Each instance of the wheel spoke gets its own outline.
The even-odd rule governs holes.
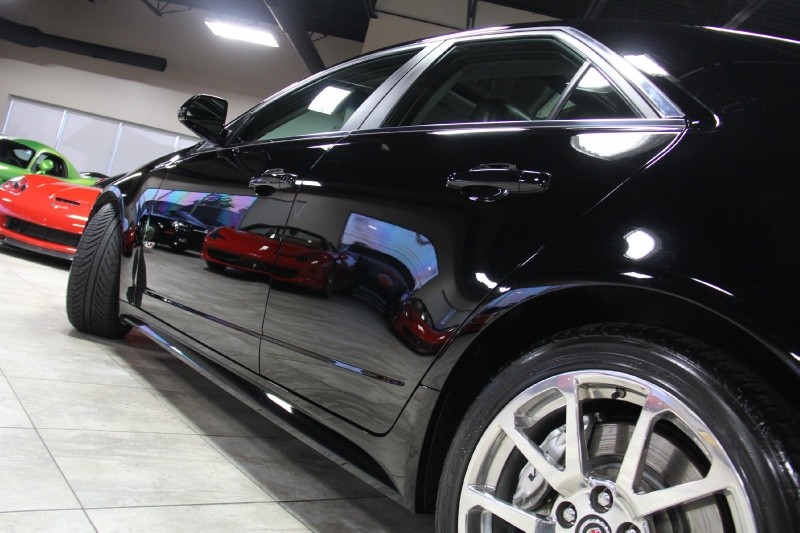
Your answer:
[[[563,472],[550,462],[539,446],[532,442],[526,435],[515,428],[503,425],[502,429],[527,460],[545,480],[551,486],[562,495],[571,488],[565,485],[566,480]]]
[[[559,387],[566,401],[566,433],[565,476],[575,479],[584,479],[588,455],[584,433],[584,425],[577,385],[574,378],[569,377],[559,381]]]
[[[723,466],[719,466],[715,463],[705,478],[687,483],[643,494],[633,495],[631,499],[635,512],[638,516],[643,518],[676,506],[682,505],[709,496],[722,492],[733,486],[736,482],[729,470]]]
[[[664,412],[666,412],[663,402],[651,394],[647,399],[641,411],[622,462],[616,482],[616,486],[632,494],[639,483],[644,466],[647,451],[654,426]]]
[[[540,446],[535,443],[525,434],[515,426],[515,416],[508,416],[501,424],[501,428],[519,450],[551,487],[563,496],[567,497],[576,491],[589,487],[585,475],[588,454],[584,434],[583,420],[576,381],[571,376],[566,376],[558,382],[558,388],[564,397],[566,404],[566,467],[562,469],[551,462],[542,450]]]
[[[554,524],[524,511],[485,492],[474,486],[470,486],[462,493],[461,506],[462,510],[467,511],[473,508],[478,507],[487,511],[513,526],[526,532],[547,533],[554,531]],[[466,513],[461,517],[467,517]]]

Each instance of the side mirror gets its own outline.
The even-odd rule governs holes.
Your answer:
[[[49,174],[53,170],[54,166],[54,162],[49,158],[45,158],[40,161],[38,165],[38,169],[37,173],[44,174]]]
[[[225,139],[224,129],[228,105],[225,99],[210,95],[200,94],[188,99],[179,110],[178,115],[179,121],[192,131],[204,139],[218,145]]]

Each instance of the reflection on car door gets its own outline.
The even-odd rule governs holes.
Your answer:
[[[306,276],[306,271],[294,265],[317,264],[325,254],[330,255],[331,245],[318,235],[284,226],[298,186],[307,181],[307,173],[325,152],[347,135],[342,129],[353,114],[399,68],[419,52],[419,46],[383,54],[327,72],[261,106],[228,126],[229,134],[225,147],[199,149],[167,163],[168,172],[160,188],[149,192],[142,212],[149,213],[145,235],[146,246],[140,261],[147,275],[137,275],[142,308],[187,336],[252,371],[258,372],[263,315],[268,293],[267,280],[297,277],[286,273],[295,270]],[[278,246],[285,247],[284,259],[278,259]],[[298,202],[294,210],[302,211],[303,202]]]
[[[246,241],[248,235],[258,236],[253,227],[283,227],[295,194],[293,190],[271,189],[268,195],[260,196],[250,186],[251,179],[279,168],[297,176],[304,176],[323,152],[317,145],[337,142],[338,135],[331,137],[255,145],[232,150],[225,148],[193,153],[183,160],[176,161],[158,190],[150,192],[150,214],[148,218],[143,259],[146,270],[146,285],[142,308],[199,342],[255,372],[259,370],[257,357],[263,314],[268,288],[268,273],[275,259],[265,248],[265,242]]]
[[[320,236],[334,247],[330,259],[316,270],[319,282],[330,283],[330,291],[313,290],[296,282],[273,286],[267,306],[261,355],[261,373],[292,391],[373,433],[387,432],[437,354],[480,301],[516,267],[563,228],[675,140],[682,127],[665,128],[663,122],[644,120],[584,58],[551,41],[534,40],[515,57],[501,43],[472,43],[466,51],[455,46],[410,93],[394,127],[354,133],[328,151],[301,186],[286,227]],[[568,108],[576,115],[597,113],[603,118],[631,119],[626,122],[552,120]],[[595,93],[585,92],[591,81]]]

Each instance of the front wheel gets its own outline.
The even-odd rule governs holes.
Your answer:
[[[618,533],[695,531],[714,532],[792,531],[798,522],[798,489],[792,456],[797,440],[795,413],[726,355],[660,330],[624,325],[589,326],[562,334],[540,345],[498,374],[469,409],[448,454],[438,496],[437,521],[438,531],[560,531]]]
[[[88,222],[77,248],[69,274],[66,299],[67,315],[71,324],[78,330],[110,338],[121,338],[130,331],[131,327],[121,322],[119,315],[119,301],[121,234],[119,218],[112,204],[104,204]]]

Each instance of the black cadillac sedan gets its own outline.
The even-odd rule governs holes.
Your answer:
[[[200,94],[183,105],[178,118],[205,141],[114,181],[98,198],[70,272],[67,296],[68,317],[77,330],[115,338],[137,328],[223,386],[413,510],[435,513],[440,531],[561,531],[621,533],[663,531],[791,531],[799,527],[800,401],[800,106],[800,43],[712,28],[589,23],[495,28],[434,38],[374,53],[333,67],[273,96],[240,117],[227,121],[225,100]],[[327,297],[285,281],[300,271],[282,267],[280,281],[239,268],[214,273],[195,250],[178,253],[152,244],[153,205],[167,201],[195,213],[211,194],[219,224],[297,228],[332,243],[348,266],[346,282],[335,284]],[[258,240],[237,242],[242,255],[258,256]],[[315,254],[293,258],[313,271]],[[405,311],[410,301],[425,312],[423,318]]]

